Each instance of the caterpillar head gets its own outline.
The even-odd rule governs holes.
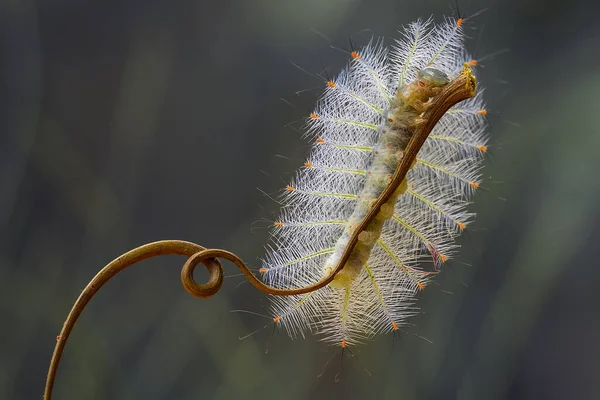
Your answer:
[[[398,91],[398,99],[402,105],[403,104],[417,108],[420,103],[425,102],[430,98],[438,94],[444,86],[448,84],[450,80],[446,73],[435,68],[429,67],[425,67],[419,71],[415,80],[409,84],[406,85]]]
[[[419,71],[417,78],[417,84],[421,87],[427,86],[432,87],[436,87],[440,88],[448,84],[450,80],[446,73],[434,68],[430,67],[426,67]]]

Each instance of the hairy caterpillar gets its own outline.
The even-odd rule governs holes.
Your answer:
[[[410,23],[390,52],[379,42],[372,42],[362,50],[352,51],[350,65],[334,79],[328,82],[315,110],[308,118],[306,136],[314,141],[306,162],[283,192],[281,216],[274,224],[272,240],[260,271],[266,283],[279,288],[297,288],[312,284],[331,272],[348,242],[348,237],[386,186],[394,170],[402,158],[403,151],[431,98],[467,65],[474,66],[463,45],[463,20],[447,19],[437,26],[431,20]],[[384,205],[368,231],[362,232],[349,260],[328,286],[304,295],[272,297],[273,322],[284,326],[291,337],[303,336],[308,331],[316,333],[325,341],[345,347],[365,341],[380,333],[398,330],[416,310],[414,303],[416,294],[425,288],[440,264],[448,260],[457,249],[454,240],[474,216],[466,210],[470,197],[479,186],[481,165],[486,150],[485,108],[479,95],[452,108],[442,117],[421,149],[411,170],[390,201]],[[428,270],[423,266],[431,260],[437,268]]]

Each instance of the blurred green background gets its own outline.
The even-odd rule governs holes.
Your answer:
[[[136,246],[159,239],[181,239],[233,251],[258,268],[267,236],[264,219],[277,214],[278,206],[256,188],[275,194],[303,160],[308,147],[299,133],[284,126],[307,116],[324,82],[296,68],[290,60],[314,75],[326,68],[335,75],[348,58],[329,46],[365,45],[371,35],[385,36],[389,45],[401,24],[434,15],[438,20],[455,9],[453,1],[355,0],[233,0],[229,1],[79,0],[3,0],[0,4],[1,50],[0,233],[0,399],[40,399],[49,360],[64,318],[83,287],[108,261]],[[594,399],[600,397],[600,267],[600,180],[596,174],[600,165],[600,31],[598,3],[590,1],[458,1],[463,16],[488,9],[468,22],[469,48],[476,58],[502,53],[481,61],[478,76],[486,90],[491,130],[490,155],[485,168],[484,188],[475,198],[476,223],[461,237],[462,250],[418,301],[422,311],[399,341],[385,335],[355,349],[340,367],[339,350],[311,339],[291,341],[283,331],[262,330],[242,342],[237,338],[265,325],[261,317],[230,312],[239,308],[267,314],[268,300],[239,277],[228,277],[220,294],[208,300],[196,300],[183,291],[178,276],[183,257],[162,257],[124,271],[99,292],[82,315],[65,350],[54,393],[54,399],[304,399],[308,398],[463,399]],[[226,264],[228,275],[238,271]]]

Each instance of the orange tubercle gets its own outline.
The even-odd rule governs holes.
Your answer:
[[[288,191],[294,191],[297,190],[293,187],[289,185],[287,185],[286,188]]]
[[[279,221],[276,221],[274,224],[274,226],[280,227],[284,226],[284,223]]]
[[[360,59],[360,56],[357,51],[352,51],[351,53],[351,57],[354,59]]]
[[[467,64],[470,66],[476,66],[478,62],[476,61],[478,60],[470,60]]]
[[[259,273],[262,274],[266,273],[267,271],[267,269],[265,268],[261,268],[260,270],[259,268]]]
[[[469,182],[468,184],[472,187],[476,189],[480,186],[479,185],[477,182]]]
[[[417,286],[419,290],[423,290],[425,287],[425,286],[422,282],[418,282],[417,285]]]
[[[478,114],[483,115],[487,115],[487,111],[488,110],[482,109],[475,112]]]
[[[346,348],[348,346],[345,340],[342,340],[341,345],[342,348]]]
[[[326,141],[322,138],[320,137],[316,139],[316,142],[319,143],[323,143]]]
[[[461,27],[464,21],[463,18],[459,18],[456,23],[456,27],[458,28]]]
[[[487,146],[480,145],[478,146],[476,147],[483,152],[487,152]]]
[[[276,323],[280,322],[280,317],[278,316],[273,318],[273,322]]]
[[[441,254],[439,254],[439,257],[442,262],[446,262],[448,259],[445,255]]]
[[[456,221],[457,226],[462,230],[465,229],[466,225],[465,227],[465,224],[459,221]]]
[[[319,117],[317,114],[313,113],[311,113],[310,116],[311,119],[318,119]]]
[[[308,168],[312,168],[313,166],[313,164],[309,162],[306,162],[305,161],[304,166]]]
[[[397,331],[399,329],[396,323],[394,322],[392,322],[392,327],[394,331]]]
[[[332,81],[328,81],[327,83],[327,87],[328,86],[332,88],[335,88],[336,84]]]
[[[61,337],[59,334],[57,337],[56,335],[56,340],[59,341]]]

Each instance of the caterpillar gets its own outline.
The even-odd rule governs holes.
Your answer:
[[[306,161],[283,191],[280,200],[282,207],[280,216],[273,224],[272,236],[260,270],[263,280],[272,287],[292,289],[310,285],[332,271],[348,243],[348,238],[388,183],[429,100],[462,71],[464,66],[477,66],[464,48],[463,20],[448,18],[438,25],[431,19],[414,21],[404,27],[401,38],[388,50],[380,40],[372,40],[365,48],[350,51],[350,63],[336,78],[328,81],[315,109],[306,120],[305,137],[313,142]],[[389,201],[382,206],[369,231],[363,231],[347,262],[328,286],[308,294],[291,296],[272,296],[272,316],[274,324],[281,324],[292,338],[304,337],[307,332],[317,333],[323,341],[344,347],[362,343],[379,334],[398,330],[418,311],[415,302],[419,291],[424,290],[443,263],[452,257],[457,249],[455,239],[473,219],[474,215],[467,210],[470,199],[482,181],[480,172],[487,149],[486,113],[480,91],[477,95],[450,108],[439,121],[425,142],[405,179]]]

